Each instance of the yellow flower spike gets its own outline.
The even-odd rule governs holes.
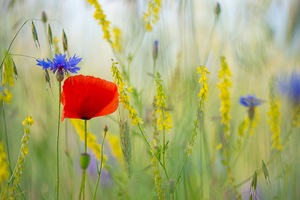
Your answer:
[[[199,66],[201,67],[197,67],[197,74],[199,74],[201,75],[198,82],[201,84],[202,84],[202,88],[200,90],[198,94],[198,96],[200,100],[200,108],[203,112],[204,106],[204,101],[207,101],[208,99],[208,89],[207,78],[207,74],[211,74],[210,73],[206,68],[205,66]]]
[[[152,27],[159,19],[159,14],[161,7],[161,0],[149,0],[148,3],[147,11],[144,13],[143,20],[145,24],[145,27],[146,31],[152,31]]]
[[[7,180],[9,176],[9,172],[7,158],[4,148],[4,146],[0,140],[0,186],[7,181]]]
[[[13,180],[10,190],[11,199],[15,199],[18,188],[23,170],[24,170],[24,163],[25,159],[29,152],[28,143],[30,134],[30,130],[29,128],[32,124],[33,126],[34,120],[33,121],[32,117],[28,116],[23,120],[22,124],[24,128],[24,132],[23,136],[21,140],[21,146],[17,162],[12,175],[13,179],[12,178],[9,180]]]
[[[12,99],[12,95],[13,96],[11,92],[6,88],[1,91],[0,92],[0,103],[2,100],[6,103],[11,103]]]
[[[91,4],[95,8],[94,17],[98,22],[98,23],[102,28],[103,34],[103,38],[109,42],[110,43],[112,43],[111,39],[110,30],[110,21],[107,20],[103,10],[101,6],[98,2],[97,0],[87,0],[87,2]]]
[[[128,112],[131,120],[132,125],[134,126],[139,124],[143,124],[143,123],[142,119],[138,117],[138,115],[136,111],[130,103],[130,98],[126,91],[125,86],[125,82],[124,84],[123,78],[119,70],[116,65],[119,63],[113,61],[111,69],[114,80],[114,82],[118,87],[119,97],[119,101]]]
[[[270,104],[268,114],[268,122],[272,135],[271,139],[272,141],[272,148],[276,149],[278,151],[282,151],[282,143],[280,135],[280,119],[281,115],[280,108],[280,104],[278,99],[274,91],[274,81],[272,78],[269,84],[270,86],[269,96],[269,100]]]
[[[230,136],[229,135],[230,123],[231,116],[230,113],[231,106],[230,99],[230,90],[229,90],[232,84],[231,79],[230,81],[231,76],[231,72],[229,67],[226,61],[225,57],[221,57],[221,64],[220,69],[218,75],[219,80],[218,87],[220,91],[219,97],[221,102],[220,113],[221,111],[221,122],[224,127],[224,132],[226,137]]]
[[[159,73],[157,73],[156,82],[156,88],[157,86],[156,93],[156,97],[155,95],[156,101],[156,110],[155,112],[158,117],[157,116],[157,120],[158,130],[162,130],[164,129],[167,133],[172,127],[172,117],[168,110],[166,99],[166,96],[162,86],[162,82],[161,77]]]

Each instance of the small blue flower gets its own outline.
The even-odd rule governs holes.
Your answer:
[[[65,54],[55,54],[55,56],[52,61],[49,59],[45,60],[37,59],[37,64],[38,66],[42,66],[44,70],[49,69],[55,74],[56,72],[57,78],[60,82],[64,78],[64,74],[70,73],[74,73],[76,74],[79,69],[80,71],[80,69],[77,65],[82,59],[83,58],[76,57],[76,53],[73,57],[71,57],[67,60]]]
[[[243,106],[248,107],[254,107],[262,104],[262,100],[257,98],[255,95],[247,95],[249,96],[241,97],[240,98],[240,102]]]
[[[285,77],[285,79],[280,81],[279,84],[279,88],[281,92],[282,93],[287,96],[290,101],[292,101],[293,104],[296,105],[300,104],[300,76],[299,72],[293,71],[290,77]]]
[[[260,99],[259,99],[254,95],[246,95],[248,96],[240,97],[240,104],[246,107],[248,107],[248,116],[250,120],[253,120],[255,113],[255,107],[262,104],[263,101]]]

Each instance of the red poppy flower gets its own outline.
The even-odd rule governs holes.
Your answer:
[[[62,120],[65,118],[72,118],[83,119],[88,120],[95,117],[107,115],[113,113],[118,107],[118,95],[117,86],[113,83],[100,78],[98,78],[91,76],[78,75],[74,76],[71,76],[66,79],[63,86],[63,90],[61,96],[61,101],[64,106],[62,116]]]

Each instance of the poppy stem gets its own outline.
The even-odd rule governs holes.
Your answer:
[[[61,103],[60,105],[61,97],[61,82],[59,82],[59,90],[58,107],[58,121],[57,138],[57,150],[56,148],[57,152],[56,151],[57,155],[57,161],[56,165],[57,163],[56,169],[57,173],[56,182],[56,193],[57,191],[56,195],[56,199],[59,200],[59,140],[60,128],[61,112]]]
[[[82,199],[85,200],[85,186],[86,172],[86,168],[82,169],[82,174],[81,187],[79,197],[79,199],[81,199],[81,195],[82,195]],[[87,152],[87,120],[84,120],[84,138],[85,136],[84,141],[85,139],[84,146],[84,153],[86,156]]]
[[[84,124],[85,130],[84,129],[85,132],[84,138],[85,137],[84,151],[85,155],[87,152],[87,120],[84,120]]]

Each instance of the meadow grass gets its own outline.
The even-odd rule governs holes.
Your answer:
[[[256,21],[262,15],[256,15],[249,25],[257,35],[245,39],[241,30],[235,37],[226,33],[226,10],[221,3],[197,3],[193,1],[181,1],[175,2],[152,0],[142,3],[143,12],[128,15],[122,24],[114,23],[101,1],[87,0],[87,5],[95,12],[90,18],[99,24],[99,35],[108,44],[113,56],[106,59],[111,70],[110,79],[118,88],[118,109],[111,114],[69,117],[77,119],[64,119],[65,109],[61,94],[65,80],[75,73],[92,75],[80,61],[70,54],[80,47],[69,47],[70,40],[63,24],[57,19],[48,19],[46,12],[41,12],[41,19],[29,19],[15,25],[6,22],[0,32],[3,42],[0,47],[0,82],[0,199],[193,199],[300,199],[299,184],[300,176],[299,163],[300,87],[299,58],[295,56],[285,56],[284,50],[275,47],[275,42],[266,28]],[[66,56],[65,62],[82,69],[66,68],[53,70],[37,60],[54,63],[60,54]],[[138,8],[137,2],[124,2],[124,8]],[[81,94],[93,96],[98,92],[88,88]],[[205,12],[199,15],[193,7],[206,6]],[[99,105],[101,101],[86,100],[86,104]],[[199,25],[207,18],[206,29]],[[175,16],[178,24],[169,21]],[[264,4],[259,8],[267,10],[268,6]],[[15,12],[11,7],[7,12]],[[89,58],[83,56],[83,62]],[[35,49],[36,53],[27,50]],[[80,94],[73,99],[81,98]]]

